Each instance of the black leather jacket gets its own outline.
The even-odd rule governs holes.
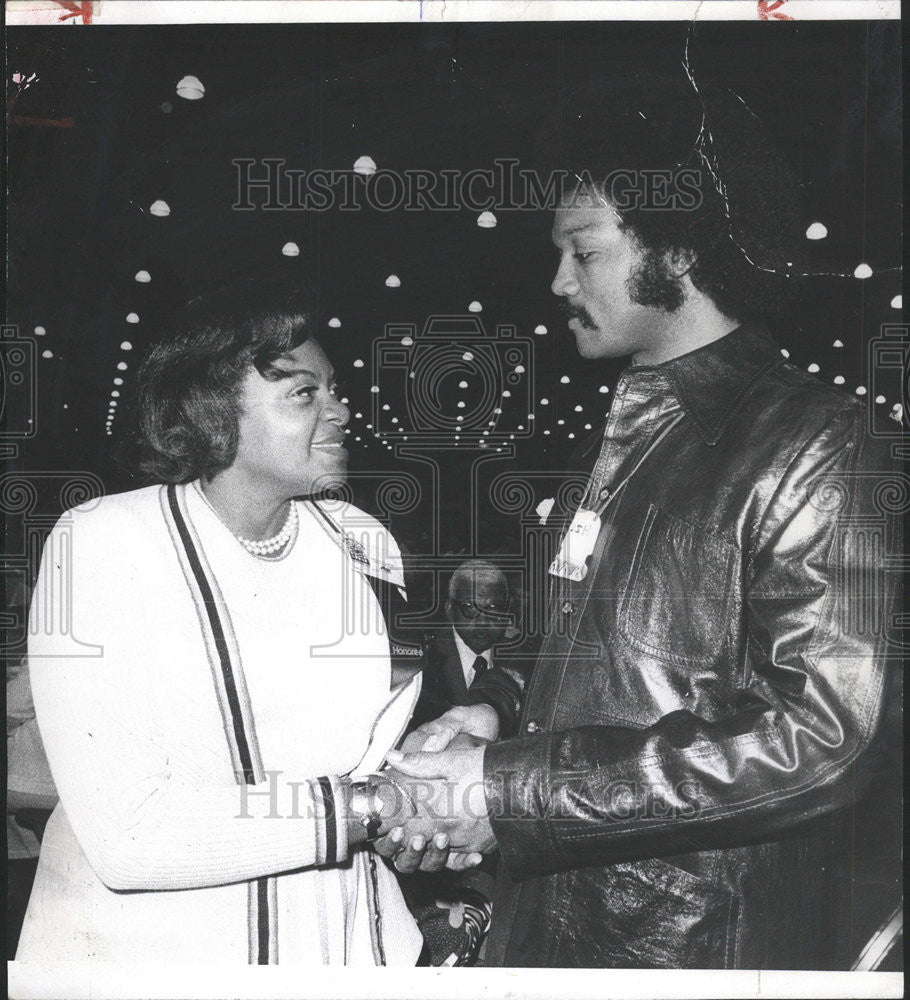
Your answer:
[[[859,802],[868,758],[879,730],[889,677],[886,656],[894,582],[888,567],[900,550],[894,507],[906,503],[907,485],[893,470],[888,442],[867,437],[865,411],[856,399],[793,368],[761,327],[744,325],[722,340],[655,368],[629,367],[619,379],[597,468],[608,493],[614,491],[662,431],[666,434],[608,505],[586,579],[554,587],[551,622],[524,705],[520,736],[486,748],[485,791],[505,870],[499,884],[486,963],[505,966],[839,968],[852,956],[836,952],[831,932],[838,892],[840,809]]]

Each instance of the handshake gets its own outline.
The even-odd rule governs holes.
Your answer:
[[[483,772],[485,744],[498,738],[499,724],[495,711],[488,705],[457,706],[408,735],[399,751],[390,751],[387,757],[390,766],[373,777],[371,784],[375,796],[373,809],[379,821],[378,834],[372,846],[401,873],[447,869],[462,870],[481,864],[482,856],[496,846],[487,811]],[[355,809],[348,808],[350,843],[364,840],[365,833]]]

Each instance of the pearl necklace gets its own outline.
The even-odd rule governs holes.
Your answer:
[[[280,531],[271,538],[260,540],[251,540],[234,533],[234,536],[244,549],[252,555],[262,558],[268,558],[273,557],[283,550],[296,535],[299,522],[295,500],[290,500],[288,514],[284,524]],[[205,503],[213,512],[224,523],[220,515],[205,495],[198,482],[193,484]]]
[[[284,549],[296,532],[298,525],[298,516],[295,502],[291,499],[287,518],[282,528],[277,534],[270,538],[262,540],[251,540],[236,534],[234,535],[247,552],[255,556],[264,557],[272,556]]]

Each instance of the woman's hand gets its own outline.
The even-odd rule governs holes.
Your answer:
[[[415,839],[417,834],[421,835],[420,853],[424,853],[427,843],[435,832],[435,825],[427,816],[421,816],[414,799],[403,785],[393,780],[386,774],[370,776],[369,783],[372,789],[371,801],[379,820],[379,832],[385,840],[393,830],[401,831],[406,823],[412,824],[411,839]],[[349,846],[353,847],[367,842],[367,833],[362,814],[354,809],[353,785],[349,778],[340,781],[344,806]],[[402,850],[400,835],[395,850]]]
[[[402,873],[437,871],[444,867],[454,870],[464,870],[482,863],[482,854],[475,852],[450,851],[448,834],[436,830],[434,821],[419,805],[426,784],[419,782],[408,802],[401,793],[414,780],[400,773],[395,773],[392,780],[380,784],[380,794],[387,806],[383,808],[382,836],[372,844],[377,853],[391,860],[396,870]],[[497,739],[499,732],[499,717],[489,704],[455,706],[437,719],[424,724],[406,737],[400,749],[405,753],[426,752],[475,747]],[[408,831],[406,836],[404,829],[406,823]]]
[[[495,741],[499,735],[499,719],[497,713],[491,706],[484,704],[465,706],[454,706],[437,719],[424,724],[408,735],[401,746],[401,750],[406,753],[418,752],[437,752],[448,748],[457,737],[462,734],[483,742]],[[475,741],[463,740],[455,745],[476,745]]]
[[[399,772],[385,771],[379,775],[378,793],[383,802],[381,836],[372,845],[376,852],[390,861],[397,872],[407,874],[418,871],[431,872],[447,868],[454,870],[465,870],[481,863],[482,855],[474,852],[450,852],[448,833],[436,829],[440,818],[432,814],[426,808],[428,786],[426,782],[419,782]],[[473,746],[483,742],[467,734],[459,734],[452,744]]]
[[[454,870],[460,870],[480,864],[481,855],[467,855],[460,852],[450,853],[448,835],[440,831],[429,838],[421,834],[406,836],[403,827],[395,827],[388,835],[374,842],[373,847],[380,855],[390,860],[396,871],[402,874],[410,874],[417,871],[430,872],[437,871],[447,867]]]
[[[478,866],[482,861],[482,854],[475,852],[450,851],[448,834],[440,832],[428,837],[421,834],[406,836],[403,827],[395,827],[388,835],[381,837],[371,845],[376,852],[391,862],[396,871],[402,874],[411,874],[418,871],[433,872],[446,868],[455,871],[462,871]]]

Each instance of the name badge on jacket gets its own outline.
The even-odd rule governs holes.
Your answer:
[[[592,555],[601,527],[600,516],[594,511],[581,508],[575,513],[572,522],[562,540],[559,551],[549,569],[550,574],[575,581],[583,580],[588,570],[588,559]]]

